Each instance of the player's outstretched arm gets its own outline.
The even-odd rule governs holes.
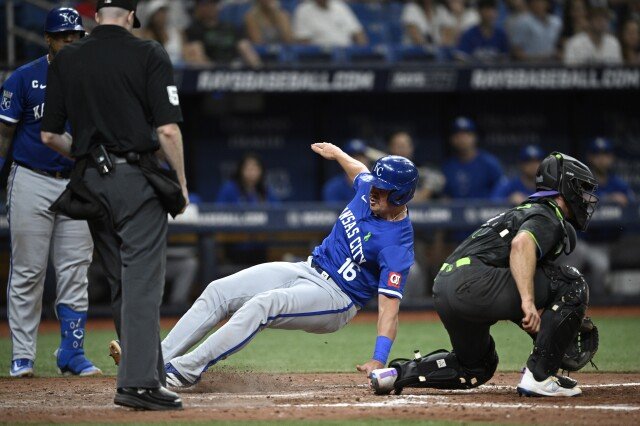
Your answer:
[[[379,295],[378,300],[378,311],[377,338],[373,356],[371,360],[361,365],[356,366],[357,370],[363,372],[368,376],[373,370],[383,368],[386,364],[391,346],[396,337],[398,324],[398,315],[400,303],[400,299],[388,297],[384,295]]]
[[[369,171],[365,165],[348,155],[338,147],[330,143],[323,142],[319,143],[315,143],[310,146],[312,150],[327,160],[334,160],[338,162],[348,176],[351,181],[355,180],[358,174],[363,173],[368,173]]]

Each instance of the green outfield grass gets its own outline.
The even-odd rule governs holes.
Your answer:
[[[220,364],[242,370],[262,372],[355,372],[355,364],[366,361],[371,355],[376,332],[375,324],[351,324],[339,332],[327,335],[315,335],[294,331],[266,330],[258,335],[248,346]],[[637,338],[640,327],[640,318],[609,318],[594,318],[600,330],[600,349],[595,359],[600,371],[615,372],[639,372],[640,348]],[[450,349],[448,338],[440,322],[405,322],[400,325],[398,336],[390,357],[410,357],[415,349],[420,349],[423,354],[439,348]],[[516,371],[522,367],[532,347],[530,338],[513,324],[503,321],[492,328],[500,359],[499,369],[503,371]],[[90,331],[87,336],[85,346],[88,355],[106,374],[115,375],[115,367],[108,355],[107,343],[116,336],[111,331]],[[56,376],[55,359],[52,355],[59,342],[59,333],[46,333],[39,336],[36,372],[38,376]],[[8,376],[11,346],[8,338],[4,337],[0,339],[1,376]],[[582,371],[595,371],[592,366],[588,366]]]

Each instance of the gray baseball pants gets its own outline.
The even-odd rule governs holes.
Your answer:
[[[186,314],[179,321],[162,343],[162,348],[165,362],[170,362],[187,380],[196,381],[207,368],[241,349],[260,331],[265,328],[300,330],[318,334],[335,332],[347,324],[356,314],[357,308],[348,296],[330,279],[323,278],[308,262],[291,263],[283,262],[274,262],[255,266],[213,282],[208,286]],[[221,327],[190,353],[185,353],[230,313],[234,313],[226,324]]]
[[[7,203],[11,240],[11,255],[10,276],[7,288],[8,320],[12,338],[12,359],[25,358],[35,360],[36,352],[37,332],[41,316],[44,283],[49,257],[51,258],[56,273],[57,289],[56,305],[63,304],[76,311],[88,311],[87,271],[92,259],[93,245],[90,233],[86,222],[73,220],[66,216],[47,210],[67,186],[68,180],[45,176],[13,163],[9,177],[7,193]]]

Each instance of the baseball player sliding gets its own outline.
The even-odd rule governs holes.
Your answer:
[[[243,348],[263,328],[298,330],[319,334],[335,332],[347,324],[367,301],[377,294],[379,303],[378,334],[372,359],[356,368],[367,374],[385,364],[397,330],[399,306],[408,272],[414,260],[413,232],[406,205],[413,197],[419,174],[413,163],[403,157],[387,156],[375,162],[372,173],[361,163],[330,143],[315,143],[310,148],[326,159],[338,161],[354,185],[356,195],[342,212],[328,237],[313,252],[306,262],[291,263],[277,262],[258,265],[211,283],[171,331],[162,343],[168,386],[185,387],[197,383],[208,368]],[[191,352],[186,352],[231,312],[231,319]]]
[[[58,367],[61,373],[85,376],[102,373],[84,355],[83,344],[88,305],[87,282],[86,274],[92,258],[93,246],[87,223],[52,213],[48,209],[66,187],[73,162],[42,144],[40,137],[40,124],[43,114],[48,65],[61,48],[85,35],[81,19],[77,11],[71,8],[56,8],[49,12],[45,26],[45,38],[49,47],[48,54],[16,70],[1,88],[0,117],[0,159],[2,163],[10,145],[13,145],[13,162],[9,178],[7,202],[11,239],[11,263],[8,287],[8,317],[12,340],[12,360],[10,371],[12,377],[32,377],[36,350],[37,331],[41,314],[43,286],[49,257],[53,260],[57,281],[56,311],[61,327],[61,344],[56,353]]]

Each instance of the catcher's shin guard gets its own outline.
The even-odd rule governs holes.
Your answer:
[[[533,351],[527,362],[527,366],[531,371],[536,380],[541,381],[556,373],[560,367],[565,353],[576,337],[583,320],[589,300],[589,291],[587,283],[581,273],[575,268],[567,266],[552,266],[545,270],[553,281],[553,286],[557,289],[554,301],[547,307],[542,315],[540,329],[536,339]]]
[[[491,345],[486,355],[473,366],[461,365],[455,353],[444,350],[437,350],[423,357],[419,357],[413,360],[399,359],[392,361],[388,366],[398,369],[398,377],[394,385],[396,392],[405,387],[424,387],[442,389],[467,389],[479,386],[491,379],[497,367],[499,359],[495,349],[495,343],[491,337]]]

